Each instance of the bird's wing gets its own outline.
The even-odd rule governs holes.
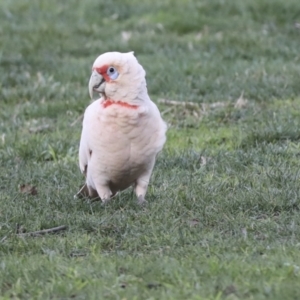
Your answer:
[[[91,136],[91,130],[93,130],[93,122],[94,116],[96,112],[96,108],[95,110],[97,103],[99,106],[99,101],[97,100],[88,106],[86,110],[84,115],[83,124],[80,142],[79,153],[79,164],[81,172],[85,175],[86,175],[88,164],[89,161],[92,153]]]

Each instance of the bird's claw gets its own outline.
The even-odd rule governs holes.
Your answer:
[[[139,196],[138,198],[138,202],[137,200],[138,205],[143,206],[147,205],[149,203],[143,198],[145,197]]]

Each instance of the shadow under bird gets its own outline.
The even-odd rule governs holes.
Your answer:
[[[133,53],[108,52],[101,55],[94,62],[89,83],[89,92],[92,99],[94,91],[100,94],[100,98],[91,103],[85,111],[79,151],[79,163],[81,172],[85,175],[86,182],[76,196],[87,196],[93,198],[100,198],[104,203],[119,192],[133,185],[139,204],[145,203],[145,196],[154,166],[157,154],[161,151],[166,140],[166,133],[167,127],[161,116],[156,104],[152,102],[148,95],[144,69],[138,62]]]

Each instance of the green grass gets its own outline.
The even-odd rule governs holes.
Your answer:
[[[0,6],[0,299],[299,299],[300,261],[300,160],[300,28],[300,0],[146,0],[87,1],[2,0]],[[74,200],[73,196],[83,182],[77,161],[81,124],[77,120],[90,102],[87,87],[92,63],[100,53],[114,51],[134,51],[147,72],[148,89],[153,100],[166,99],[199,103],[199,108],[158,104],[169,127],[167,143],[157,162],[147,196],[149,206],[140,209],[131,190],[125,191],[104,207],[99,204]],[[19,237],[18,232],[40,230],[66,224],[67,231],[36,237]],[[20,192],[21,185],[35,186],[37,194],[33,195]],[[236,102],[242,93],[247,101],[243,107],[236,107]]]

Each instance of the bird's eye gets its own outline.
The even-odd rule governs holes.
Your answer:
[[[115,69],[117,68],[115,68],[111,66],[111,68],[110,66],[107,70],[107,73],[110,78],[110,79],[114,80],[118,78],[119,74],[117,70]]]

